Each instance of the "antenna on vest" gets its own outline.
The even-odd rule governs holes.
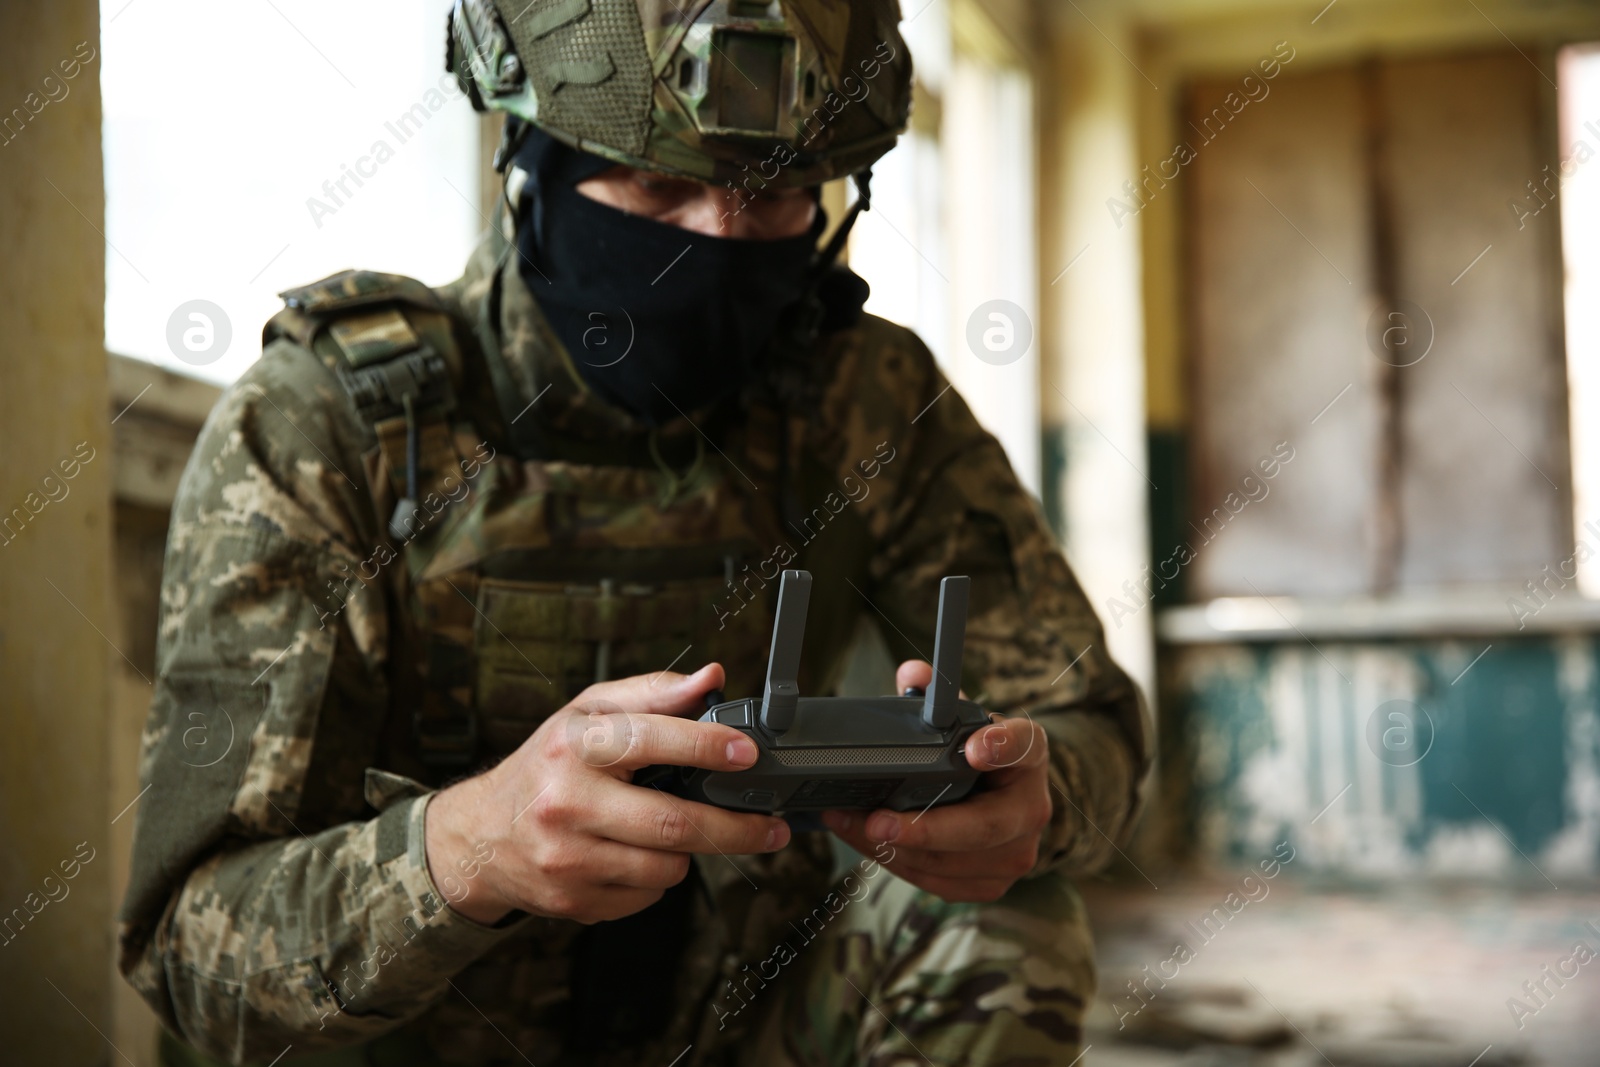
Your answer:
[[[770,732],[781,733],[792,725],[799,697],[797,679],[812,581],[811,573],[801,570],[785,570],[782,575],[760,721]]]
[[[924,723],[930,727],[942,730],[954,725],[961,677],[965,631],[970,581],[965,575],[941,579],[933,661],[933,676],[925,693],[922,715]]]

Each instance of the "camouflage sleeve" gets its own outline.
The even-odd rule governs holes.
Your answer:
[[[397,777],[370,772],[386,717],[386,579],[348,581],[379,536],[362,465],[363,433],[334,378],[305,350],[280,341],[225,395],[208,420],[184,475],[170,528],[163,580],[155,693],[144,737],[132,870],[119,928],[120,969],[173,1031],[204,1052],[231,1060],[271,1060],[291,1046],[298,1053],[373,1036],[418,1013],[447,990],[446,980],[507,933],[478,926],[446,907],[427,870],[422,833],[426,794],[396,788]]]
[[[972,579],[962,680],[970,697],[994,712],[1030,716],[1044,727],[1049,738],[1053,811],[1037,870],[1092,871],[1105,863],[1132,828],[1152,753],[1142,700],[1134,684],[1107,654],[1102,626],[1074,576],[1035,499],[1020,485],[999,442],[979,426],[964,401],[938,370],[928,349],[910,332],[879,323],[866,330],[866,341],[844,358],[860,362],[848,377],[860,413],[844,435],[857,438],[838,454],[871,454],[880,440],[899,453],[883,466],[887,497],[867,516],[876,548],[867,595],[895,658],[931,658],[939,579],[964,573]]]

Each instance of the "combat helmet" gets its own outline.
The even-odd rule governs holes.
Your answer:
[[[447,64],[478,111],[501,110],[583,151],[645,170],[750,188],[808,186],[868,170],[907,127],[911,98],[911,60],[898,28],[900,10],[895,0],[456,0],[449,21]]]

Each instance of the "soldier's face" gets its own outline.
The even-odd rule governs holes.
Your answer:
[[[589,198],[627,212],[710,236],[741,239],[768,240],[799,236],[810,228],[817,209],[815,194],[811,189],[771,189],[756,193],[738,192],[724,185],[711,185],[700,181],[670,177],[621,165],[579,183],[576,190]]]

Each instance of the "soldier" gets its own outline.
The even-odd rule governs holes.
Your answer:
[[[1149,746],[1134,686],[1107,657],[1100,627],[1031,498],[914,334],[861,312],[866,285],[835,262],[855,211],[821,252],[820,182],[853,174],[868,206],[868,169],[906,127],[911,72],[893,1],[457,0],[448,60],[477,106],[506,111],[505,214],[458,282],[437,291],[405,278],[354,271],[293,291],[265,331],[263,358],[226,392],[204,428],[175,503],[165,565],[157,690],[144,740],[134,864],[120,931],[121,970],[163,1019],[165,1063],[374,1064],[1068,1064],[1095,977],[1083,908],[1067,877],[1102,863],[1132,822]],[[709,694],[758,691],[780,570],[793,564],[815,573],[802,690],[817,694],[837,683],[858,619],[871,618],[900,660],[898,687],[926,686],[939,577],[972,575],[964,687],[997,717],[967,747],[984,787],[964,802],[917,813],[828,812],[825,831],[695,804],[632,784],[632,772],[655,763],[735,770],[755,757],[736,730],[695,721]]]

